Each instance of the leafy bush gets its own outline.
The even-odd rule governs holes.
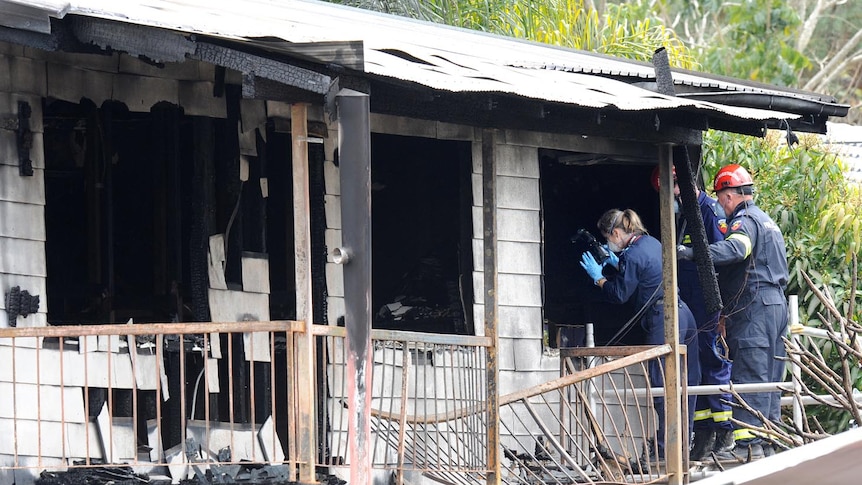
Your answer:
[[[799,144],[789,149],[779,132],[771,132],[763,139],[710,131],[704,139],[704,182],[710,188],[712,177],[722,165],[737,162],[750,171],[755,181],[755,199],[758,205],[772,217],[781,228],[786,241],[790,278],[787,293],[799,295],[800,324],[837,329],[830,314],[803,278],[803,273],[808,275],[816,287],[832,295],[836,307],[851,320],[860,322],[859,290],[855,294],[856,304],[852,305],[850,299],[852,283],[858,285],[859,274],[853,275],[855,260],[859,258],[862,244],[862,192],[859,185],[848,182],[843,174],[844,168],[840,159],[826,147],[816,135],[803,135]],[[849,417],[846,411],[824,408],[810,410],[810,416],[818,418],[825,431],[832,433],[846,429]],[[841,373],[842,363],[836,348],[829,339],[819,342],[819,350],[831,368]],[[851,364],[851,377],[855,388],[862,386],[858,362]],[[819,386],[810,383],[813,390]]]

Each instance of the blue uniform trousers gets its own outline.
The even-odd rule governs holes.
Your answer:
[[[767,288],[756,292],[748,303],[729,313],[726,317],[726,333],[733,363],[731,379],[734,384],[775,382],[782,382],[786,364],[780,359],[786,356],[786,350],[782,340],[788,322],[787,303],[781,290],[777,288]],[[761,412],[768,419],[775,421],[780,420],[780,391],[771,392],[741,393],[740,396],[754,409]],[[761,427],[762,423],[755,415],[741,408],[733,408],[733,418],[756,427]],[[735,439],[740,440],[757,440],[758,437],[745,428],[735,430]]]
[[[686,365],[687,369],[687,385],[692,386],[700,384],[700,368],[699,351],[697,343],[697,329],[693,315],[687,305],[680,300],[678,313],[679,329],[679,343],[687,345]],[[651,345],[659,345],[664,344],[664,325],[663,300],[659,299],[648,309],[641,322],[646,333],[646,344]],[[665,421],[664,398],[658,397],[654,399],[654,404],[657,415],[657,449],[659,458],[664,456]],[[663,376],[663,366],[654,360],[649,362],[649,376],[652,387],[660,387],[664,385]],[[693,421],[696,396],[688,396],[688,410],[689,434]]]

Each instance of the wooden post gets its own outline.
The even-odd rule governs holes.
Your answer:
[[[501,466],[499,452],[500,435],[499,428],[499,390],[498,386],[499,374],[497,354],[498,337],[497,332],[498,301],[497,284],[497,276],[496,191],[496,132],[492,129],[484,129],[482,136],[482,172],[483,190],[482,194],[483,230],[484,321],[485,336],[490,338],[493,343],[488,349],[486,383],[488,399],[487,462],[489,471],[486,483],[490,485],[497,485],[501,483]]]
[[[682,484],[685,479],[682,455],[684,433],[680,426],[681,418],[680,373],[680,359],[677,299],[678,301],[675,217],[673,207],[673,158],[671,145],[665,144],[658,146],[659,170],[661,233],[663,269],[664,309],[664,327],[665,343],[671,346],[672,351],[665,360],[664,377],[666,391],[665,400],[665,457],[669,478],[669,485]]]
[[[291,124],[293,181],[296,308],[297,319],[305,323],[305,332],[295,340],[295,353],[297,393],[297,429],[295,433],[299,465],[299,483],[315,483],[316,449],[314,392],[308,392],[314,384],[314,338],[311,331],[313,320],[311,261],[310,198],[308,160],[307,129],[307,104],[293,104],[291,108]]]

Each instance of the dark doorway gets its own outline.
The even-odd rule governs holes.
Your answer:
[[[596,345],[605,345],[638,310],[631,305],[617,305],[602,301],[600,293],[579,265],[580,256],[586,248],[572,240],[578,229],[585,229],[594,235],[599,243],[605,243],[596,226],[597,220],[608,208],[633,209],[640,215],[651,234],[659,236],[658,198],[649,181],[653,166],[646,161],[617,161],[587,154],[561,154],[557,152],[544,152],[540,158],[544,252],[545,318],[548,322],[550,346],[554,346],[562,340],[568,346],[582,346],[583,333],[581,329],[585,323],[594,323]],[[638,344],[643,342],[642,328],[637,324],[618,341],[622,344]]]
[[[470,163],[471,151],[470,143],[377,134],[372,137],[372,302],[375,315],[373,327],[442,333],[473,334],[472,324],[464,307],[472,308],[471,203]]]

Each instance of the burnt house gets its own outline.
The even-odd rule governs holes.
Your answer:
[[[696,156],[702,133],[710,128],[761,137],[768,128],[825,133],[828,118],[845,116],[849,107],[826,95],[677,70],[662,79],[653,65],[499,37],[309,1],[219,3],[160,0],[145,3],[0,0],[0,298],[0,327],[34,328],[92,324],[305,321],[316,325],[351,326],[351,297],[365,302],[370,328],[463,336],[494,335],[500,395],[559,376],[558,346],[583,346],[583,324],[594,323],[597,344],[605,344],[635,310],[602,304],[578,264],[572,237],[581,228],[593,229],[600,214],[613,207],[637,209],[654,235],[663,233],[659,201],[648,180],[656,163],[671,163],[670,146],[688,146]],[[169,389],[176,395],[195,384],[169,378],[183,347],[166,354],[164,382],[135,380],[134,369],[113,376],[116,389]],[[273,414],[272,406],[249,398],[227,398],[225,392],[213,399],[214,413]],[[244,338],[232,358],[254,363],[269,361],[271,340]],[[226,387],[228,353],[216,348],[193,364],[205,368],[209,359],[224,359],[210,378],[212,390]],[[366,287],[345,276],[344,256],[368,265]],[[150,399],[139,405],[166,415],[182,413],[174,401]],[[30,453],[8,447],[0,451],[5,466]],[[180,430],[162,432],[166,448],[178,443]],[[12,393],[21,396],[49,383],[37,381]],[[98,416],[98,397],[89,398],[89,416]],[[113,341],[94,341],[97,349],[112,349]],[[636,329],[620,343],[639,343]],[[345,229],[368,239],[344,240]],[[357,118],[344,114],[343,105],[359,110]],[[233,370],[254,374],[254,364]],[[7,372],[0,383],[20,380]]]

